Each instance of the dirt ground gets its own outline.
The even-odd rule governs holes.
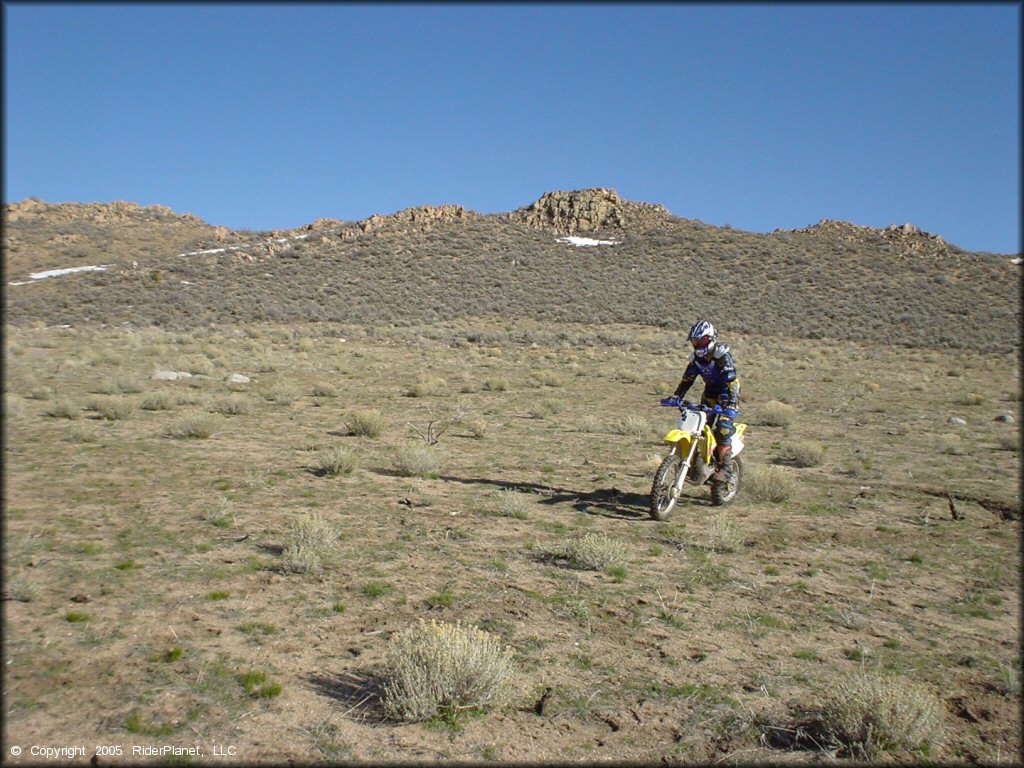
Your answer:
[[[1019,358],[814,341],[733,338],[748,427],[744,486],[733,506],[713,508],[706,489],[693,489],[667,522],[648,517],[648,490],[674,415],[657,402],[674,388],[686,359],[681,336],[647,327],[545,326],[544,343],[517,341],[509,329],[309,327],[212,328],[187,334],[149,330],[8,328],[5,353],[4,558],[4,760],[52,764],[81,746],[72,762],[341,762],[812,762],[849,757],[818,728],[821,704],[841,676],[860,671],[890,675],[922,685],[942,703],[942,738],[927,754],[894,750],[888,760],[1017,764],[1021,748]],[[512,705],[458,722],[398,723],[386,717],[380,701],[388,637],[422,618],[469,623],[496,635],[515,652],[515,693]],[[544,548],[594,531],[621,542],[627,555],[620,569],[582,570],[538,556]],[[318,568],[299,573],[281,567],[292,524],[313,512],[341,534]],[[398,453],[441,427],[433,468],[420,476],[403,475]],[[377,436],[352,434],[353,414],[373,410],[383,426]],[[355,463],[347,474],[324,474],[322,458],[339,449]],[[206,420],[206,439],[178,438],[185,418]],[[785,482],[779,502],[763,486],[773,467]],[[154,370],[192,372],[187,379],[155,381]],[[507,513],[502,494],[517,494],[514,514]]]

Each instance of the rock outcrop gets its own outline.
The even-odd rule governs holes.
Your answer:
[[[440,206],[421,206],[409,208],[386,216],[375,214],[356,223],[356,231],[361,234],[396,229],[400,230],[417,229],[424,231],[436,225],[455,221],[466,220],[479,215],[459,205],[442,205]]]
[[[579,232],[592,232],[630,228],[641,230],[663,223],[670,213],[660,204],[636,203],[623,200],[614,189],[593,188],[584,190],[548,192],[532,204],[509,213],[508,217],[515,221],[537,228],[550,229],[562,234],[569,235]]]
[[[917,255],[930,254],[947,254],[963,252],[957,246],[947,243],[941,236],[930,234],[909,223],[898,225],[894,224],[882,229],[857,225],[845,221],[829,220],[825,219],[810,227],[794,230],[775,230],[772,234],[787,232],[832,237],[854,243],[886,244],[900,253]]]

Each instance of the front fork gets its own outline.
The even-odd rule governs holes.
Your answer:
[[[681,493],[684,484],[689,472],[699,441],[695,439],[690,441],[689,450],[683,461],[680,471],[675,481],[671,490],[671,498],[676,501]],[[680,449],[678,442],[671,450],[674,452]]]

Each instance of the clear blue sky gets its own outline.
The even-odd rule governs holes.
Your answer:
[[[611,186],[625,199],[662,204],[675,215],[756,232],[805,227],[827,217],[875,227],[909,222],[968,249],[1007,253],[1020,251],[1021,4],[651,4],[452,4],[25,4],[4,2],[4,201],[34,196],[52,202],[134,201],[192,213],[212,224],[261,230],[300,226],[322,217],[353,220],[424,204],[459,204],[482,213],[506,212],[531,203],[547,191]]]

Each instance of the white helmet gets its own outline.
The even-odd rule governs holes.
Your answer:
[[[696,355],[700,357],[705,357],[709,356],[714,348],[717,338],[717,332],[714,326],[711,322],[703,320],[699,320],[691,326],[688,335],[688,339],[693,347]]]

